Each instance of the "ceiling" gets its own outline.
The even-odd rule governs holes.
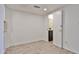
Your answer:
[[[32,13],[32,14],[45,15],[56,10],[65,6],[67,5],[63,4],[7,4],[6,7],[7,7],[14,10],[22,11]],[[41,8],[36,8],[33,6],[39,6]],[[42,10],[45,8],[47,8],[47,11]]]

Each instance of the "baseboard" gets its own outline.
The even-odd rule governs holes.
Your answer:
[[[18,45],[23,44],[30,43],[42,40],[46,41],[48,40],[40,39],[36,40],[38,39],[33,39],[35,40],[27,41],[21,42],[13,43],[9,46],[6,48],[10,48],[9,47]]]
[[[68,47],[62,47],[65,49],[73,53],[74,54],[79,54],[77,51],[67,48]]]

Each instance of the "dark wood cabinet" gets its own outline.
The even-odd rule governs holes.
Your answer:
[[[48,30],[48,41],[53,41],[53,30]]]

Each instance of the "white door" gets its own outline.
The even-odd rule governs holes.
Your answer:
[[[53,13],[53,44],[59,47],[62,47],[62,42],[63,44],[62,39],[62,10],[60,10]]]

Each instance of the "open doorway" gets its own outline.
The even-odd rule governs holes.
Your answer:
[[[53,41],[53,14],[49,14],[48,17],[48,41],[51,42]]]

